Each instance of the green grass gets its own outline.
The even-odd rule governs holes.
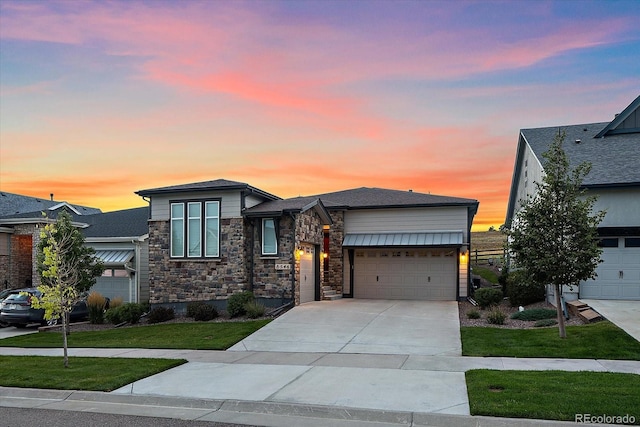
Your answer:
[[[97,331],[72,332],[68,338],[68,347],[107,348],[151,348],[172,349],[225,350],[268,323],[270,319],[241,322],[199,323],[183,323],[163,324]],[[23,335],[0,340],[0,347],[47,348],[62,347],[62,338],[59,332],[42,333]]]
[[[0,386],[47,389],[111,391],[138,380],[186,363],[184,359],[154,359],[69,357],[69,368],[63,368],[63,357],[31,356],[0,356]]]
[[[461,327],[462,351],[463,356],[496,357],[543,357],[558,358],[640,360],[640,343],[632,337],[609,321],[598,322],[598,323],[580,326],[570,326],[566,328],[568,338],[562,339],[558,337],[558,328],[532,329],[506,329],[487,327]]]
[[[574,421],[576,414],[623,416],[627,414],[634,417],[636,423],[640,422],[640,375],[602,372],[527,371],[470,370],[466,372],[466,379],[471,415]]]
[[[493,284],[497,284],[498,282],[498,274],[493,270],[488,268],[480,267],[474,264],[473,269],[473,274],[481,276],[483,278]]]
[[[521,311],[516,312],[511,315],[511,319],[515,319],[527,321],[534,321],[546,319],[552,319],[557,317],[557,309],[537,308],[534,309],[529,309]]]

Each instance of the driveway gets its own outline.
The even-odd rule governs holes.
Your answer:
[[[440,356],[461,356],[461,344],[457,301],[410,301],[354,299],[343,299],[330,302],[315,302],[299,305],[229,349],[229,351],[260,351],[330,353],[390,354]]]
[[[640,341],[640,301],[601,300],[581,299],[581,301],[587,304],[607,319],[622,329],[637,340]]]

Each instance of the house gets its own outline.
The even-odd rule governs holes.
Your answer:
[[[4,192],[0,192],[0,279],[2,288],[13,287],[37,286],[40,282],[36,264],[38,243],[40,238],[40,228],[55,221],[60,212],[65,211],[71,215],[73,224],[81,230],[85,237],[85,244],[94,248],[97,256],[106,266],[105,272],[92,289],[112,298],[120,295],[125,302],[138,302],[148,300],[147,261],[148,207],[106,213],[102,213],[99,209],[55,201],[52,195],[50,200]]]
[[[219,179],[210,181],[143,190],[136,192],[150,203],[149,238],[149,272],[150,304],[173,305],[180,310],[189,302],[201,300],[223,303],[229,295],[245,290],[251,291],[266,305],[275,306],[343,297],[396,299],[455,300],[467,297],[469,288],[468,250],[471,224],[478,207],[476,200],[376,188],[360,188],[310,196],[284,199],[244,183]]]
[[[606,211],[605,219],[599,225],[600,246],[603,250],[601,257],[603,261],[597,268],[597,279],[582,282],[577,289],[564,289],[565,299],[572,300],[579,298],[633,300],[640,300],[640,95],[610,122],[569,125],[520,130],[515,163],[505,224],[509,226],[513,218],[522,206],[522,201],[534,195],[536,190],[535,183],[541,180],[544,173],[542,156],[559,131],[567,132],[563,146],[570,163],[573,167],[586,161],[591,163],[592,168],[582,185],[590,195],[596,195],[598,199],[594,207],[594,211]]]

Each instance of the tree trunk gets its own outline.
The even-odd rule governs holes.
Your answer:
[[[561,302],[561,285],[555,283],[555,292],[557,312],[557,316],[559,332],[559,338],[566,338],[565,321],[564,315]]]
[[[64,368],[68,368],[68,348],[67,331],[68,327],[67,316],[63,314],[62,318],[63,340]]]

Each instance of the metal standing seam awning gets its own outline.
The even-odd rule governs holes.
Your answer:
[[[128,250],[96,250],[95,256],[102,261],[105,266],[115,267],[118,266],[125,266],[125,264],[131,261],[134,256],[134,249]]]
[[[345,235],[343,242],[343,247],[416,247],[439,246],[459,246],[463,245],[463,231],[446,231],[444,232],[413,232],[391,233],[349,233]]]

